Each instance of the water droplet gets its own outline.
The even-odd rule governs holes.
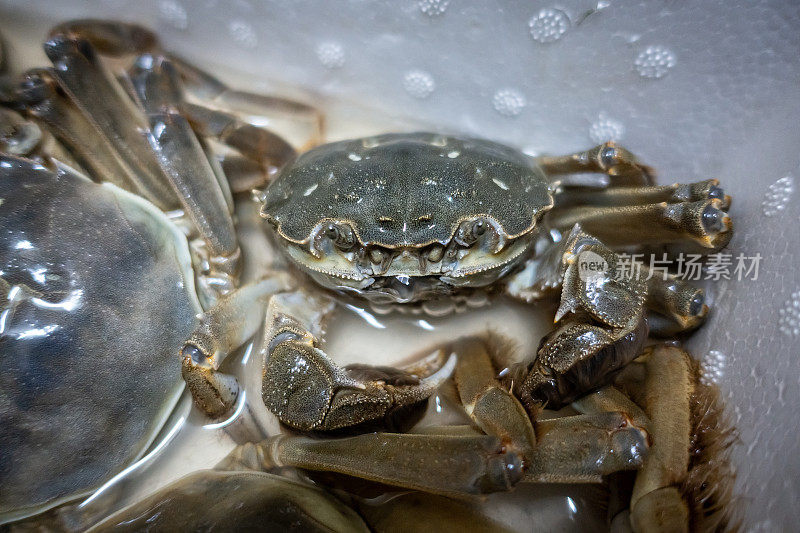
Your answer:
[[[786,301],[784,307],[779,312],[779,319],[778,323],[779,329],[783,334],[792,337],[800,336],[800,291],[793,292],[790,299]]]
[[[435,89],[435,82],[432,76],[426,72],[418,70],[414,70],[406,73],[403,79],[403,87],[408,94],[416,98],[423,99],[429,96]]]
[[[244,21],[238,20],[234,20],[229,23],[228,28],[229,33],[235,42],[241,46],[247,48],[255,48],[258,41],[254,30],[251,25]]]
[[[450,0],[418,0],[418,6],[421,12],[431,17],[439,16],[445,13],[450,2]]]
[[[350,153],[349,152],[348,157],[350,160],[355,162],[363,160],[361,159],[363,158],[359,155],[354,153]]]
[[[620,141],[624,134],[625,129],[623,124],[616,120],[607,117],[604,113],[600,113],[597,120],[590,126],[589,133],[590,138],[594,143],[599,144],[609,141]]]
[[[786,208],[794,191],[794,180],[792,176],[786,176],[779,179],[768,187],[762,202],[762,210],[764,215],[768,217],[774,216]]]
[[[708,385],[719,385],[724,375],[727,359],[727,355],[721,351],[715,350],[710,350],[703,359],[701,364],[702,372],[701,380]]]
[[[501,89],[496,92],[493,97],[492,102],[494,108],[499,114],[510,117],[516,116],[520,114],[526,105],[526,99],[519,91],[512,89]]]
[[[456,158],[460,156],[460,152],[458,151],[452,151],[447,154],[447,157],[452,159]]]
[[[557,41],[561,38],[570,26],[570,21],[567,15],[561,10],[550,8],[540,9],[538,14],[531,18],[528,23],[531,37],[536,41],[540,43],[548,43]]]
[[[660,78],[666,75],[669,70],[676,64],[676,58],[673,52],[664,46],[657,45],[653,46],[649,46],[639,54],[634,63],[635,68],[642,77],[654,79]]]
[[[339,43],[331,42],[325,42],[317,46],[316,53],[319,60],[326,68],[331,69],[341,68],[345,62],[345,52],[343,47]]]
[[[162,20],[173,27],[179,30],[185,30],[188,26],[188,16],[186,10],[180,3],[171,0],[167,0],[159,3],[159,13]]]

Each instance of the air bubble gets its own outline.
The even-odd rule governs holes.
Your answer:
[[[169,0],[159,3],[159,13],[162,20],[178,30],[185,30],[188,26],[188,15],[184,7],[178,2]]]
[[[800,291],[797,291],[792,294],[790,299],[786,301],[785,305],[779,312],[778,328],[785,336],[794,337],[800,336]]]
[[[620,141],[624,135],[625,129],[623,124],[616,120],[612,119],[601,113],[596,121],[590,126],[589,133],[590,138],[594,143],[599,144],[609,141]]]
[[[794,191],[794,180],[792,176],[786,176],[779,179],[768,187],[762,202],[762,211],[765,216],[770,217],[775,215],[784,210],[787,206]]]
[[[435,83],[433,78],[429,73],[418,70],[414,70],[406,73],[403,80],[403,87],[408,94],[416,98],[421,99],[427,98],[435,89]]]
[[[418,6],[421,12],[430,17],[435,17],[444,14],[451,0],[418,0]]]
[[[494,108],[499,114],[510,117],[517,116],[521,113],[527,103],[525,97],[519,91],[512,89],[501,89],[496,92],[493,97],[492,102]]]
[[[234,41],[243,47],[248,48],[255,48],[258,41],[254,30],[251,25],[246,22],[239,20],[234,20],[229,23],[228,28],[229,33]]]
[[[721,351],[715,350],[710,350],[702,360],[702,372],[701,381],[707,385],[719,385],[724,376],[727,359],[727,355]]]
[[[676,58],[672,51],[659,45],[649,46],[637,56],[634,64],[637,71],[642,77],[654,79],[661,78],[666,75],[671,68],[676,64]]]
[[[331,69],[341,68],[345,62],[345,52],[343,47],[339,43],[331,42],[320,43],[316,50],[316,53],[319,60],[326,68]]]
[[[557,41],[562,37],[569,27],[570,23],[568,16],[561,10],[549,8],[540,9],[539,13],[530,19],[528,24],[531,37],[536,41],[540,43],[549,43]]]

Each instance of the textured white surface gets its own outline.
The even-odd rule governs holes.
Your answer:
[[[688,344],[710,369],[708,377],[721,385],[742,438],[734,454],[739,467],[739,491],[747,508],[748,531],[795,530],[800,516],[800,452],[797,407],[800,403],[800,272],[800,210],[796,184],[800,161],[800,5],[795,1],[584,1],[486,2],[459,0],[340,1],[336,2],[171,0],[130,3],[121,0],[52,2],[0,0],[0,23],[6,31],[7,20],[30,20],[30,13],[44,13],[46,18],[35,23],[38,41],[52,20],[86,16],[118,18],[142,22],[160,32],[167,47],[218,73],[234,71],[247,75],[249,88],[301,87],[321,96],[308,98],[333,112],[333,124],[364,119],[339,111],[333,102],[348,101],[379,116],[488,137],[515,145],[531,153],[565,153],[613,137],[659,169],[661,182],[719,177],[733,197],[736,232],[729,251],[762,256],[758,280],[716,282],[714,317]],[[370,130],[370,126],[333,128],[354,135]]]

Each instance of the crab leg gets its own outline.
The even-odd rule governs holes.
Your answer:
[[[580,412],[584,414],[591,414],[602,413],[612,411],[618,411],[626,413],[635,425],[649,432],[651,422],[639,406],[617,388],[612,385],[608,385],[584,396],[573,402],[572,406]]]
[[[485,433],[499,437],[507,449],[521,456],[525,473],[524,481],[569,483],[586,482],[600,482],[602,476],[616,471],[632,469],[641,464],[642,453],[646,448],[646,432],[632,422],[625,412],[611,412],[594,415],[568,417],[535,422],[535,431],[531,419],[517,399],[497,381],[493,361],[497,359],[503,343],[493,336],[487,339],[468,337],[454,342],[451,348],[458,360],[454,376],[457,390],[466,412]]]
[[[455,381],[468,412],[490,435],[480,434],[467,427],[434,427],[414,433],[370,433],[347,438],[327,439],[280,435],[259,443],[240,446],[223,462],[223,468],[273,468],[285,466],[333,472],[412,489],[448,495],[477,494],[508,490],[522,479],[524,468],[530,467],[531,481],[598,481],[604,473],[640,466],[646,435],[619,412],[596,417],[582,416],[542,423],[541,442],[537,443],[529,418],[517,401],[495,381],[487,345],[483,339],[467,338],[455,342],[443,374],[451,362],[459,360]],[[385,416],[389,402],[403,396],[401,389],[410,388],[405,395],[419,402],[419,388],[429,394],[429,388],[421,384],[403,385],[385,368],[382,383],[354,379],[353,367],[338,369],[319,350],[309,329],[319,329],[326,302],[296,292],[273,296],[268,313],[268,331],[264,341],[268,359],[265,365],[264,402],[285,423],[302,430],[325,430],[357,425],[373,417]],[[450,346],[439,352],[450,353]]]
[[[559,208],[577,205],[610,206],[623,206],[652,204],[664,202],[669,203],[689,202],[716,199],[723,201],[722,209],[727,209],[730,205],[731,199],[719,185],[719,181],[715,179],[710,179],[704,181],[686,184],[678,183],[662,186],[611,187],[599,189],[594,187],[563,187],[555,193],[555,208]]]
[[[669,273],[654,273],[646,266],[640,265],[641,274],[647,281],[647,298],[646,305],[652,312],[648,314],[648,322],[651,334],[663,337],[691,330],[698,327],[704,322],[709,310],[703,290]]]
[[[496,373],[486,340],[478,338],[462,338],[453,343],[452,350],[457,358],[454,378],[461,402],[466,412],[485,433],[496,436],[524,457],[532,456],[536,443],[536,436],[530,419],[520,403],[495,377]]]
[[[576,225],[568,236],[547,252],[534,269],[526,268],[509,286],[511,295],[541,294],[561,287],[561,301],[555,318],[556,328],[544,338],[532,363],[514,365],[502,379],[505,384],[511,386],[531,414],[544,406],[557,408],[606,383],[613,373],[638,355],[647,333],[647,325],[644,319],[644,306],[647,294],[645,282],[637,277],[618,276],[619,257],[600,242]]]
[[[272,168],[265,169],[261,164],[249,158],[234,152],[223,155],[220,164],[229,185],[231,191],[235,194],[253,192],[251,191],[262,189],[272,174]]]
[[[195,99],[205,102],[219,110],[229,110],[233,113],[245,117],[251,117],[259,123],[270,122],[270,116],[284,117],[292,122],[302,122],[308,130],[302,137],[308,139],[301,146],[299,151],[305,151],[319,144],[324,136],[324,117],[316,108],[291,100],[246,92],[232,89],[210,74],[173,55],[171,58],[181,75],[188,93]]]
[[[304,150],[319,143],[323,134],[323,116],[313,107],[287,99],[255,94],[232,89],[210,74],[199,69],[181,58],[164,53],[156,35],[143,27],[133,24],[92,19],[79,19],[69,21],[56,26],[50,30],[50,38],[62,38],[86,41],[102,54],[116,58],[128,55],[159,54],[167,56],[175,66],[192,97],[202,101],[210,101],[222,109],[229,109],[247,115],[268,115],[276,113],[292,119],[307,122],[312,131],[312,137],[309,144]]]
[[[630,404],[634,401],[646,411],[636,417],[646,417],[651,446],[642,466],[635,476],[635,482],[624,475],[610,481],[614,500],[609,508],[613,531],[658,532],[688,531],[690,526],[699,531],[725,531],[731,520],[730,500],[732,475],[726,449],[731,443],[731,431],[721,416],[714,389],[698,382],[699,375],[695,364],[687,352],[672,345],[658,345],[646,349],[642,355],[624,368],[615,378],[615,383],[572,404],[583,412],[595,412]],[[627,407],[632,412],[639,408]]]
[[[61,90],[49,69],[32,69],[25,74],[17,92],[17,97],[21,103],[25,104],[26,111],[45,124],[48,128],[95,181],[106,181],[143,196],[148,196],[147,191],[137,175],[117,154],[111,142],[101,129],[79,110]],[[158,205],[158,198],[150,198]]]
[[[50,38],[61,36],[71,39],[83,39],[87,41],[102,54],[116,57],[128,54],[139,54],[156,50],[158,46],[158,40],[155,34],[140,26],[132,24],[94,19],[77,19],[67,21],[52,28],[49,34]]]
[[[650,428],[652,439],[651,449],[636,477],[630,504],[630,519],[633,530],[638,532],[663,531],[689,531],[689,508],[681,492],[681,487],[688,474],[692,445],[691,408],[690,401],[693,395],[695,376],[687,353],[673,346],[663,345],[649,349],[620,375],[619,381],[623,382],[639,404],[644,406],[651,421]]]
[[[635,469],[641,465],[646,447],[646,434],[632,425],[622,413],[606,413],[598,416],[578,416],[542,422],[542,440],[528,457],[523,457],[496,436],[479,434],[467,426],[450,426],[429,428],[417,433],[369,433],[346,438],[320,439],[298,436],[278,435],[257,444],[249,443],[238,447],[217,467],[226,469],[259,468],[269,470],[285,466],[338,473],[406,488],[447,495],[480,494],[509,490],[520,481],[535,482],[600,482],[602,476],[612,472]]]
[[[703,253],[717,250],[726,245],[732,235],[730,219],[725,212],[730,205],[730,198],[718,185],[718,180],[707,180],[702,182],[658,187],[613,187],[602,190],[592,190],[584,188],[564,188],[556,194],[558,206],[549,216],[548,223],[563,229],[575,223],[610,245],[632,245],[650,243],[679,243],[678,247],[691,243]],[[648,318],[652,333],[664,336],[695,329],[704,321],[708,311],[703,291],[669,273],[652,271],[635,260],[631,266],[631,275],[638,275],[647,281],[647,307],[652,311]]]
[[[654,180],[654,173],[653,169],[638,162],[635,156],[625,149],[612,142],[608,142],[588,150],[563,156],[546,156],[537,158],[537,163],[551,176],[575,173],[583,173],[588,172],[605,173],[610,179],[612,185],[652,185]]]
[[[652,204],[639,205],[598,207],[591,206],[569,207],[552,211],[547,217],[547,222],[550,226],[561,229],[568,229],[579,223],[587,232],[596,236],[608,245],[613,247],[633,245],[677,243],[688,241],[694,242],[707,249],[719,250],[728,243],[732,235],[732,226],[731,219],[724,210],[724,201],[716,198],[697,201],[669,204],[664,202]]]
[[[301,150],[314,146],[321,142],[323,131],[323,116],[313,107],[286,99],[264,96],[230,89],[219,80],[179,58],[162,51],[155,35],[146,29],[137,25],[88,19],[70,21],[55,27],[51,32],[52,42],[69,41],[83,44],[84,48],[94,48],[103,55],[117,59],[129,59],[132,55],[159,56],[168,58],[181,78],[181,83],[189,92],[192,102],[181,102],[181,112],[187,115],[193,127],[198,128],[198,134],[214,136],[266,167],[278,168],[294,156],[294,149],[282,139],[261,127],[265,124],[274,122],[274,118],[282,116],[294,124],[303,123],[311,130],[302,136],[308,139]],[[261,181],[269,174],[270,168],[265,168]],[[97,68],[103,69],[98,62]]]
[[[149,125],[145,117],[126,96],[109,71],[102,65],[93,48],[87,41],[80,39],[75,40],[62,36],[57,36],[46,43],[45,50],[55,67],[53,73],[59,84],[69,97],[106,137],[117,153],[131,169],[135,169],[148,199],[163,209],[175,208],[178,200],[156,159],[143,132],[148,131]]]
[[[571,416],[536,422],[539,439],[535,452],[530,458],[524,478],[524,482],[569,483],[602,483],[602,477],[619,471],[634,470],[641,466],[647,451],[647,433],[643,428],[636,426],[625,412],[606,412],[597,414]]]
[[[168,177],[186,211],[208,246],[214,267],[234,278],[238,266],[239,248],[233,222],[229,212],[225,194],[221,189],[215,173],[187,120],[176,111],[182,98],[176,75],[169,62],[160,57],[142,56],[130,73],[132,84],[147,114],[150,132],[148,138],[162,170]]]
[[[431,365],[414,373],[401,369],[355,365],[343,368],[334,364],[325,352],[319,348],[323,320],[332,308],[332,301],[299,292],[280,294],[271,299],[267,313],[266,329],[262,351],[265,359],[262,395],[265,405],[286,425],[305,431],[316,430],[323,431],[390,420],[398,410],[417,405],[426,400],[452,372],[456,360],[452,356],[442,365]]]
[[[199,135],[216,138],[225,144],[237,150],[243,155],[265,167],[280,167],[296,156],[295,150],[282,138],[266,129],[243,122],[233,115],[217,110],[207,108],[196,104],[186,103],[181,108]]]
[[[220,416],[233,406],[238,394],[238,386],[234,377],[217,371],[220,365],[227,355],[242,345],[255,334],[262,321],[262,311],[268,298],[276,293],[290,289],[293,283],[286,273],[274,272],[262,280],[242,287],[220,298],[214,306],[200,316],[196,328],[180,350],[183,376],[197,405],[211,416]]]
[[[507,452],[498,438],[486,435],[464,435],[397,433],[378,432],[348,437],[322,440],[308,437],[280,435],[256,444],[246,444],[235,449],[224,463],[225,468],[245,463],[252,468],[257,461],[264,470],[285,466],[338,473],[406,488],[448,495],[479,494],[510,490],[522,477],[520,457],[512,452]]]

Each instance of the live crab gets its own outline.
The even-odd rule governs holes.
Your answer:
[[[167,299],[167,308],[185,307],[169,331],[182,373],[197,406],[211,417],[222,417],[234,407],[240,389],[234,377],[218,371],[223,359],[263,329],[263,403],[286,427],[315,436],[282,435],[238,447],[220,467],[223,471],[287,466],[338,473],[401,487],[450,496],[510,490],[519,482],[596,482],[620,470],[639,470],[628,519],[638,531],[687,526],[697,503],[684,500],[677,487],[689,474],[690,400],[698,387],[696,366],[688,355],[675,347],[644,348],[648,335],[670,337],[699,328],[708,312],[703,290],[671,275],[625,276],[617,250],[658,249],[716,252],[731,238],[730,199],[715,180],[658,186],[651,169],[613,142],[567,156],[533,158],[492,141],[434,133],[388,134],[316,146],[298,157],[287,141],[242,119],[244,108],[286,111],[312,124],[311,146],[322,130],[315,111],[300,104],[233,91],[212,77],[161,50],[154,35],[135,25],[86,20],[57,25],[44,48],[56,68],[29,71],[19,83],[4,79],[2,90],[4,109],[3,196],[29,198],[19,184],[33,182],[50,198],[58,184],[134,210],[143,226],[170,228],[166,245],[158,233],[138,237],[192,257],[197,290],[186,264],[159,267],[183,280],[179,296]],[[554,328],[524,362],[512,359],[507,342],[491,334],[455,339],[424,359],[399,369],[362,364],[339,368],[324,351],[323,325],[338,299],[365,299],[376,311],[442,314],[483,303],[500,293],[531,303],[558,299]],[[267,186],[255,194],[274,245],[285,258],[258,280],[239,287],[241,254],[232,213],[232,195],[246,192],[263,179]],[[20,476],[8,478],[12,489],[0,512],[14,519],[83,494],[125,464],[104,464],[99,475],[45,490],[46,477],[23,489]],[[451,378],[474,426],[401,433],[387,432]],[[228,145],[242,155],[222,171],[210,155],[209,137]],[[158,418],[138,433],[120,461],[129,461],[144,449],[160,423]],[[18,308],[21,284],[0,277],[5,311]],[[538,421],[542,410],[571,404],[584,414]],[[8,442],[11,462],[31,460],[25,442]],[[588,186],[569,181],[573,173],[595,173],[604,177]],[[79,173],[119,187],[95,193]],[[113,74],[96,53],[115,58]],[[10,412],[7,423],[20,425],[19,412]],[[163,391],[157,405],[173,402]],[[177,226],[187,235],[189,246],[178,236]]]

